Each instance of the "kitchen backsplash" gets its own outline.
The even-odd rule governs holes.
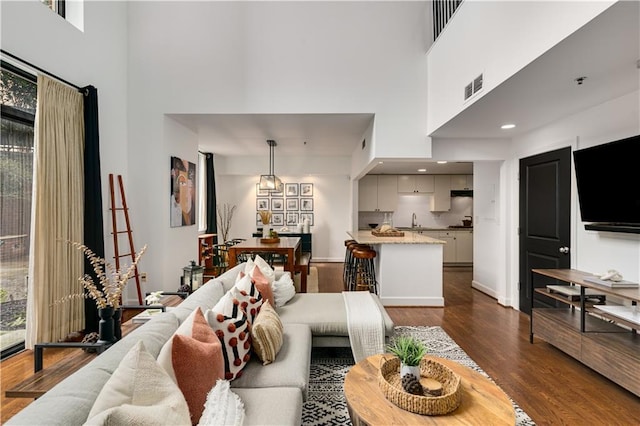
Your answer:
[[[434,213],[430,211],[430,206],[431,194],[425,194],[415,195],[411,194],[403,195],[398,195],[398,205],[396,210],[393,214],[393,226],[398,227],[411,227],[412,213],[416,213],[417,223],[421,227],[444,228],[453,225],[462,225],[462,221],[465,217],[473,215],[473,197],[451,197],[451,210],[448,212],[442,212]],[[359,212],[359,228],[367,228],[369,223],[374,223],[383,224],[384,213],[380,212]]]

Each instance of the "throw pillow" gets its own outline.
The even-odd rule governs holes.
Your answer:
[[[200,420],[199,425],[228,425],[239,426],[244,423],[245,413],[243,403],[239,396],[230,390],[229,382],[224,380],[219,380],[209,393],[204,407],[204,411]]]
[[[201,416],[207,393],[215,384],[218,379],[224,378],[225,374],[222,346],[217,336],[207,322],[199,306],[185,320],[163,347],[158,357],[158,362],[174,380],[182,392],[187,402],[191,416],[191,420],[194,425]]]
[[[260,270],[269,281],[271,285],[275,279],[275,272],[273,268],[262,258],[257,254],[253,260],[254,265],[260,269]],[[247,263],[245,270],[246,273],[251,273],[251,269],[248,269],[251,263]]]
[[[241,376],[242,370],[250,358],[251,341],[250,332],[250,324],[245,313],[231,296],[230,291],[221,298],[213,309],[208,311],[206,315],[209,324],[219,338],[222,345],[226,380],[232,380]]]
[[[264,300],[268,300],[273,306],[274,302],[273,290],[269,281],[258,267],[254,267],[251,271],[246,273],[251,277],[253,282]],[[244,277],[245,273],[241,271],[238,275],[238,281]]]
[[[275,307],[280,307],[285,305],[289,300],[295,296],[296,292],[293,280],[289,274],[285,272],[278,280],[273,282],[272,287],[275,303]]]
[[[256,317],[263,303],[263,298],[261,294],[254,283],[254,280],[248,275],[246,275],[238,281],[232,289],[228,292],[234,300],[236,300],[239,306],[245,313],[250,323],[252,324]]]
[[[100,392],[89,414],[86,424],[95,425],[151,424],[191,425],[188,406],[179,388],[146,350],[143,343],[139,340],[123,358],[118,366]]]
[[[275,359],[277,354],[281,348],[283,343],[283,325],[276,311],[267,300],[263,305],[257,318],[251,328],[252,344],[254,351],[260,360],[266,365],[272,363]]]

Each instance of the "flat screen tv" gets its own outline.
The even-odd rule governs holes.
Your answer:
[[[591,223],[584,224],[586,229],[604,230],[618,232],[640,233],[640,157],[637,153],[640,149],[640,135],[584,149],[578,150],[573,153],[578,196],[582,221]]]

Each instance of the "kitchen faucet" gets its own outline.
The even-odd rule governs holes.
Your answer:
[[[412,222],[411,227],[413,228],[417,226],[417,218],[415,213],[412,213]]]

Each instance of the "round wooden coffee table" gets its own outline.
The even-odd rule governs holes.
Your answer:
[[[378,384],[378,377],[382,355],[374,355],[358,363],[350,369],[345,378],[344,389],[349,413],[352,423],[356,426],[364,425],[415,424],[424,424],[467,425],[471,424],[488,425],[515,425],[515,413],[512,403],[504,392],[496,385],[482,375],[456,362],[436,357],[429,357],[445,365],[461,377],[461,385],[463,389],[461,404],[456,410],[447,415],[439,416],[428,416],[411,413],[398,407],[385,398]]]

